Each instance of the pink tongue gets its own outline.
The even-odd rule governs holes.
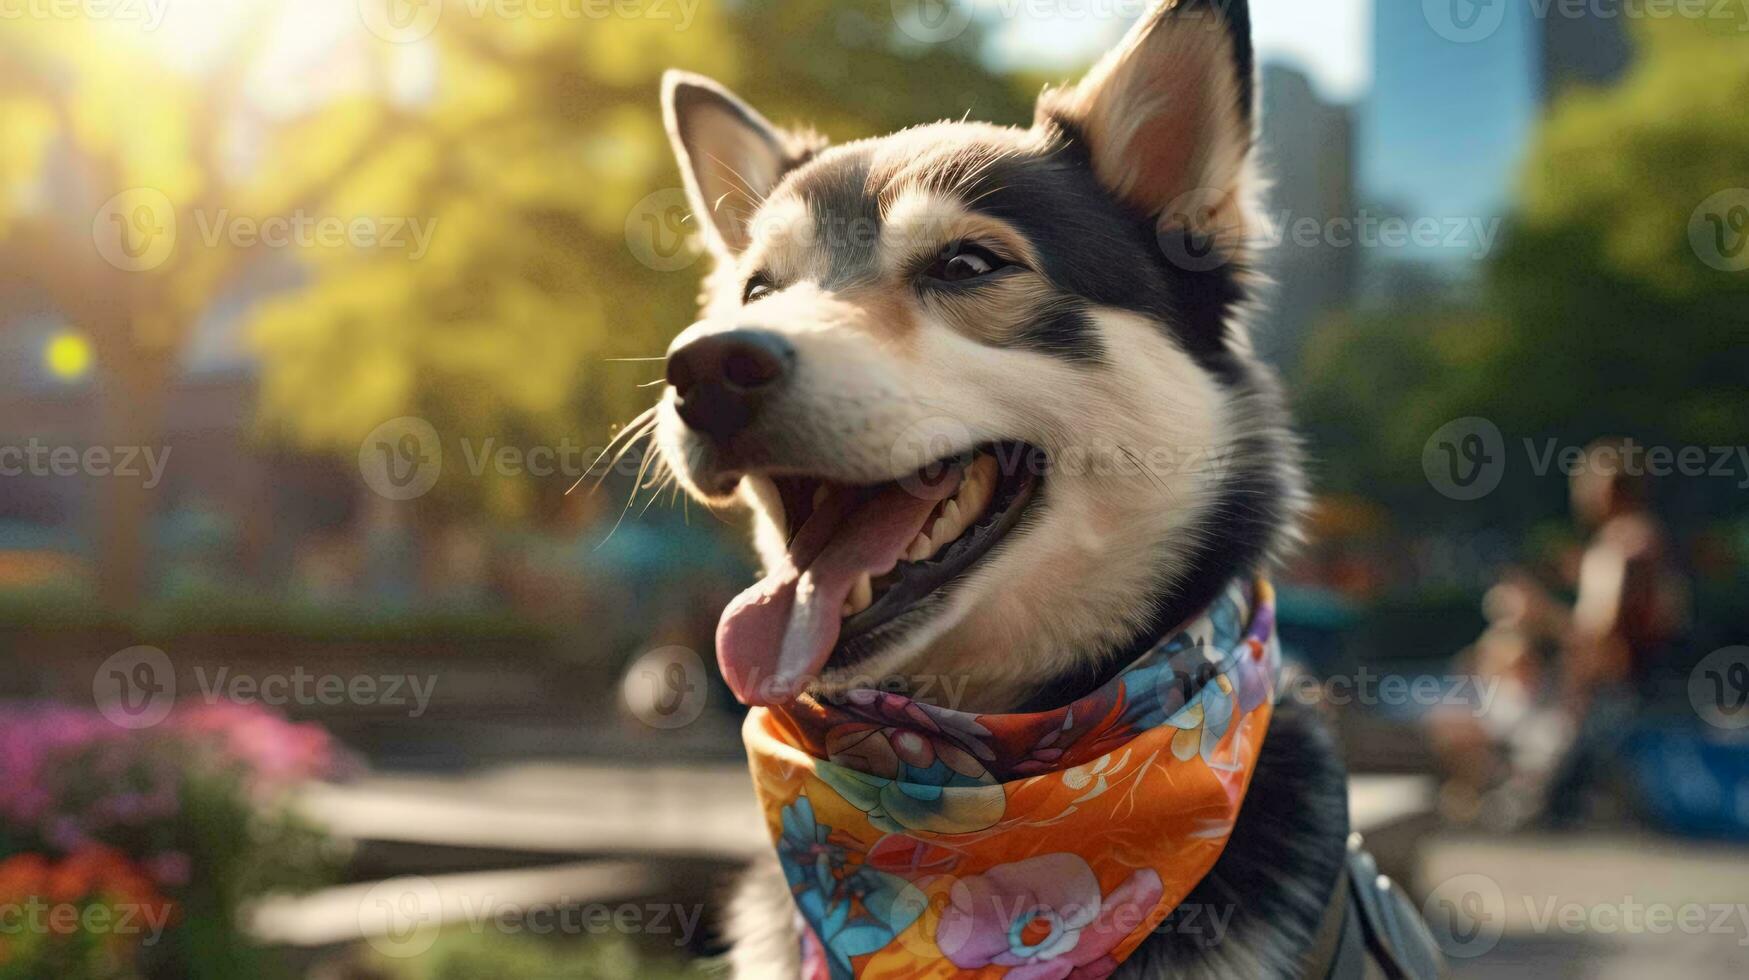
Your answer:
[[[789,702],[821,671],[839,637],[842,608],[863,571],[877,577],[892,569],[938,503],[956,491],[961,475],[953,470],[932,487],[891,485],[858,506],[855,491],[834,490],[819,506],[795,536],[786,563],[733,599],[723,612],[717,631],[718,661],[724,676],[737,699],[748,705],[775,705]]]

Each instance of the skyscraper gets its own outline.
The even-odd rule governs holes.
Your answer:
[[[1451,0],[1454,20],[1445,20],[1431,12],[1444,6],[1404,0],[1377,0],[1374,6],[1375,78],[1360,124],[1360,187],[1363,201],[1406,216],[1450,218],[1495,214],[1505,203],[1521,154],[1538,114],[1542,94],[1536,75],[1539,60],[1531,4],[1491,0],[1490,29],[1461,31],[1462,9],[1476,0]]]
[[[1620,10],[1607,15],[1594,5],[1527,4],[1509,0],[1377,0],[1374,6],[1375,75],[1372,90],[1360,113],[1358,145],[1358,193],[1362,204],[1413,220],[1425,218],[1491,224],[1509,209],[1521,165],[1547,104],[1570,83],[1604,84],[1626,69],[1632,55]],[[1478,268],[1487,251],[1473,234],[1455,243],[1369,250],[1363,256],[1362,289],[1373,298],[1398,292],[1392,285],[1464,280]]]
[[[1322,100],[1302,71],[1273,63],[1262,68],[1262,161],[1271,186],[1264,209],[1278,241],[1260,260],[1276,287],[1256,332],[1260,351],[1281,365],[1297,359],[1303,339],[1318,318],[1346,307],[1352,301],[1358,250],[1353,243],[1324,233],[1334,222],[1354,217],[1352,125],[1349,107]],[[1319,232],[1311,237],[1295,233],[1310,221]]]

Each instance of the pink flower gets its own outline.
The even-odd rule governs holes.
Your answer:
[[[173,720],[177,732],[214,746],[228,759],[246,767],[262,787],[273,788],[330,775],[338,761],[332,741],[325,730],[316,725],[292,723],[259,706],[222,702],[181,706]]]
[[[1164,893],[1161,880],[1153,869],[1141,869],[1103,898],[1091,867],[1076,854],[1054,853],[1006,864],[955,883],[937,928],[936,943],[955,965],[969,970],[991,965],[1010,967],[1009,980],[1099,980],[1110,975],[1117,965],[1109,954],[1121,941],[1142,924]]]

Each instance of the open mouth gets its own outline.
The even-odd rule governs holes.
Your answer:
[[[908,615],[933,603],[946,586],[965,574],[1013,529],[1036,494],[1043,452],[1022,443],[1002,442],[942,459],[896,481],[866,486],[840,484],[805,476],[774,477],[790,534],[786,563],[730,602],[718,627],[718,656],[726,680],[739,699],[748,704],[786,703],[825,669],[850,667],[880,651],[919,617]]]

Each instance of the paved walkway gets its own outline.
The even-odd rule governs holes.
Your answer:
[[[1749,850],[1652,836],[1492,837],[1434,837],[1425,844],[1415,886],[1434,931],[1455,929],[1454,977],[1514,980],[1645,980],[1663,977],[1735,980],[1749,976]]]

